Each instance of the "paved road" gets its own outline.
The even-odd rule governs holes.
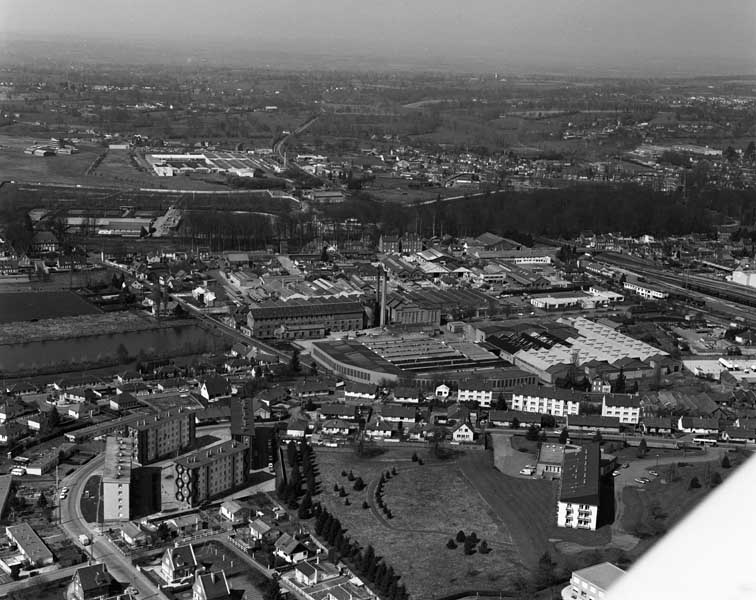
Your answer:
[[[100,455],[64,479],[61,484],[70,488],[68,498],[62,501],[60,506],[61,520],[61,526],[67,535],[78,543],[78,535],[85,534],[91,537],[92,543],[85,547],[94,561],[105,563],[111,575],[120,582],[128,583],[138,590],[139,599],[156,598],[162,600],[167,600],[166,596],[161,592],[141,573],[130,562],[106,537],[98,533],[94,527],[86,522],[81,512],[80,499],[84,487],[89,477],[101,470],[104,458]]]

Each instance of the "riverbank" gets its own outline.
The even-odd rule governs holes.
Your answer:
[[[6,323],[0,324],[0,346],[36,342],[42,342],[76,338],[98,335],[105,335],[197,325],[192,319],[181,319],[160,321],[143,313],[129,311],[119,312],[92,314]]]

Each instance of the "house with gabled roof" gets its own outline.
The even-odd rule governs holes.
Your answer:
[[[231,592],[224,570],[214,572],[198,574],[195,579],[192,590],[192,600],[231,600]]]
[[[417,416],[415,407],[409,406],[405,406],[393,404],[384,404],[381,408],[381,419],[388,422],[401,423],[405,425],[411,425],[415,423]]]
[[[177,583],[190,580],[193,576],[198,566],[198,562],[192,544],[186,544],[188,545],[167,548],[164,552],[161,562],[161,577],[168,583]]]
[[[681,416],[678,421],[678,430],[685,433],[706,434],[715,434],[719,432],[719,423],[717,419],[700,417],[687,417]]]
[[[400,404],[411,404],[418,405],[422,395],[417,388],[403,386],[395,387],[392,392],[393,402]]]
[[[250,535],[253,539],[257,540],[261,540],[272,535],[273,529],[271,526],[260,518],[258,518],[250,522],[249,527],[250,531]]]
[[[455,426],[452,430],[452,441],[460,443],[470,443],[474,441],[474,431],[469,421],[464,421]]]
[[[105,564],[99,563],[82,567],[77,570],[72,578],[71,593],[73,600],[98,600],[106,598],[112,595],[114,591],[115,583]]]
[[[287,533],[283,533],[274,544],[274,554],[280,557],[289,563],[294,564],[302,561],[306,559],[308,555],[307,548],[299,541]]]

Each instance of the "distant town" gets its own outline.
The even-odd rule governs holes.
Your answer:
[[[0,515],[5,533],[0,548],[0,598],[224,600],[387,600],[489,597],[597,599],[746,460],[756,444],[755,103],[752,79],[580,80],[518,76],[310,72],[176,67],[169,77],[160,67],[62,69],[54,65],[4,65],[0,75]]]

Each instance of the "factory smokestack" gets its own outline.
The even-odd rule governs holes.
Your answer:
[[[381,265],[381,286],[380,309],[380,326],[381,328],[385,327],[386,321],[386,301],[387,279],[387,275],[386,270],[384,265]]]

